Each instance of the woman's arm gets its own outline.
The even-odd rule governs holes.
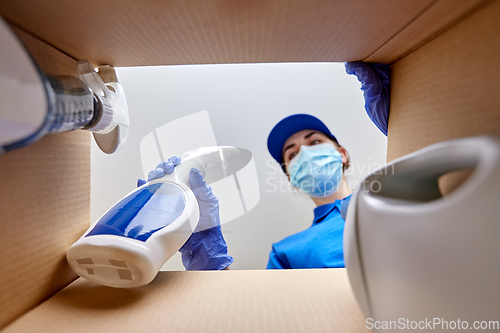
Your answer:
[[[290,269],[289,265],[285,264],[285,263],[282,259],[281,261],[273,246],[273,248],[270,253],[269,258],[267,269]]]

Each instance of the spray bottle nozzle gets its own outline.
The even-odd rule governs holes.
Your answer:
[[[108,65],[99,67],[100,76],[87,60],[80,60],[77,68],[80,79],[88,85],[93,92],[99,104],[99,119],[94,126],[85,129],[93,132],[94,139],[101,150],[106,153],[112,153],[119,149],[127,139],[129,128],[129,120],[127,104],[123,90],[117,78],[116,72],[113,67]]]
[[[18,149],[32,144],[47,134],[83,129],[92,131],[99,147],[106,153],[113,153],[122,146],[128,134],[129,120],[127,106],[123,90],[117,79],[113,66],[100,66],[100,77],[94,70],[91,64],[85,60],[80,61],[77,68],[80,78],[69,76],[53,76],[44,74],[16,35],[0,16],[0,39],[2,46],[0,57],[0,81],[2,100],[0,107],[0,153]]]

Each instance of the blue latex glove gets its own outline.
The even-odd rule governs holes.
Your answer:
[[[187,270],[221,270],[229,266],[235,260],[227,254],[227,246],[221,231],[219,212],[219,204],[218,200],[212,192],[212,189],[207,185],[199,171],[191,168],[189,176],[190,185],[197,199],[200,211],[200,219],[195,230],[188,240],[179,251],[182,255],[182,260],[183,264]]]
[[[200,211],[200,219],[196,228],[193,233],[180,250],[183,264],[187,270],[222,270],[231,264],[234,260],[231,256],[227,255],[227,246],[223,237],[220,224],[219,211],[219,204],[218,200],[212,192],[211,188],[205,182],[199,171],[191,168],[189,176],[190,185],[197,200]],[[180,157],[174,156],[165,161],[158,164],[157,167],[148,174],[148,181],[162,177],[166,174],[172,173],[176,165],[180,164]],[[146,183],[144,179],[139,179],[136,186],[140,186]]]
[[[165,174],[169,174],[173,172],[175,167],[179,164],[181,160],[180,157],[176,156],[172,156],[166,161],[160,162],[156,167],[156,168],[149,172],[147,181],[143,179],[138,179],[137,183],[137,187],[139,187],[148,182],[154,179],[160,178],[164,176]]]
[[[346,73],[352,75],[356,75],[361,84],[361,90],[364,92],[365,106],[366,111],[369,117],[378,128],[387,136],[390,101],[390,66],[383,64],[373,64],[357,61],[345,63]]]

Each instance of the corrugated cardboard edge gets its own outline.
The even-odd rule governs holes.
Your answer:
[[[432,39],[444,31],[450,28],[466,16],[471,14],[473,10],[488,2],[488,0],[440,0],[432,4],[409,24],[363,61],[374,63],[392,63],[398,60]]]
[[[0,206],[2,230],[0,237],[1,270],[0,279],[0,328],[47,299],[76,278],[65,261],[65,251],[88,228],[90,221],[90,133],[82,131],[76,132],[49,135],[32,145],[0,156]],[[18,29],[14,29],[46,73],[75,75],[76,61],[41,41]]]
[[[304,62],[321,62],[362,60],[371,54],[410,22],[436,0],[381,0],[377,1],[313,0],[274,0],[258,1],[204,0],[128,2],[117,5],[113,2],[94,0],[87,0],[83,6],[78,2],[67,2],[40,0],[33,0],[21,6],[16,0],[0,1],[0,13],[16,24],[74,57],[87,59],[96,64],[108,64],[116,66],[138,66],[235,63]]]
[[[446,140],[500,131],[500,100],[497,96],[500,83],[500,63],[498,59],[500,52],[500,44],[497,39],[500,34],[500,1],[495,1],[479,10],[439,36],[397,62],[392,67],[391,105],[388,134],[388,161],[407,154],[434,143]]]
[[[50,299],[9,326],[4,332],[71,332],[75,333],[102,332],[229,332],[329,332],[368,332],[365,320],[352,294],[345,269],[312,269],[306,270],[205,271],[201,272],[161,272],[151,284],[140,288],[128,289],[116,289],[102,286],[79,279]]]

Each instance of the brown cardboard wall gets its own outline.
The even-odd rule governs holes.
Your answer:
[[[367,58],[363,61],[377,63],[393,63],[439,34],[459,21],[465,16],[469,15],[470,12],[485,2],[485,0],[442,0],[435,1],[424,11],[394,36]]]
[[[0,4],[0,13],[10,21],[76,58],[88,59],[95,64],[110,64],[116,66],[135,66],[201,64],[279,62],[323,62],[364,60],[371,55],[379,62],[393,62],[448,26],[484,0],[362,0],[355,1],[335,0],[176,0],[172,1],[154,0],[147,1],[89,0],[84,2],[60,0],[2,0]]]
[[[499,22],[500,12],[500,1],[495,1],[483,7],[453,27],[394,64],[392,70],[391,107],[388,134],[388,161],[437,142],[455,138],[477,135],[500,130],[500,100],[497,95],[500,84],[500,26]]]
[[[79,131],[46,136],[33,145],[0,156],[0,221],[2,228],[0,239],[1,272],[0,277],[0,328],[43,301],[72,281],[76,277],[67,264],[65,258],[66,249],[86,230],[90,222],[90,137],[88,132]],[[75,60],[20,30],[16,30],[44,71],[53,74],[75,74],[76,66]]]
[[[269,332],[325,332],[359,333],[367,332],[365,320],[352,294],[345,269],[309,269],[305,270],[286,270],[161,272],[153,282],[145,287],[129,289],[109,288],[79,279],[62,291],[6,328],[5,333],[16,332],[70,332],[74,333],[105,332],[194,332],[198,333]]]

